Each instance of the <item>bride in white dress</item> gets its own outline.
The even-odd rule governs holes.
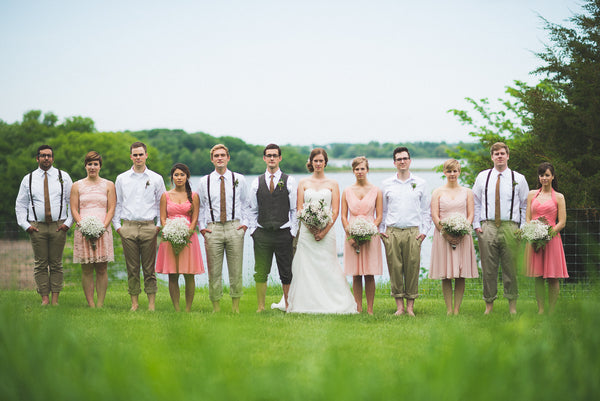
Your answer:
[[[298,192],[297,209],[301,210],[305,202],[323,199],[326,205],[332,208],[332,221],[322,230],[311,230],[301,223],[299,232],[297,247],[292,264],[292,280],[288,297],[288,306],[287,311],[291,313],[329,313],[346,314],[357,313],[357,306],[337,257],[335,232],[330,231],[339,214],[340,192],[336,181],[325,177],[324,170],[327,163],[327,155],[324,149],[316,148],[311,152],[307,167],[313,174],[309,177],[302,179],[298,185]]]

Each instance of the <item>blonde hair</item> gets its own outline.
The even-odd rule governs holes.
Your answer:
[[[494,152],[499,150],[501,149],[505,149],[507,154],[509,154],[509,149],[507,145],[505,143],[501,142],[497,142],[493,144],[490,149],[490,153],[492,156]]]
[[[366,165],[367,171],[369,170],[369,166],[368,159],[364,156],[358,156],[353,159],[351,165],[353,170],[360,164],[364,162]]]
[[[457,169],[460,174],[461,170],[461,167],[459,162],[455,159],[449,159],[445,161],[443,165],[443,171],[446,172],[455,169]]]
[[[225,145],[221,144],[217,144],[212,147],[210,153],[211,161],[213,157],[213,154],[216,150],[223,149],[226,151],[227,156],[230,156],[228,148]]]

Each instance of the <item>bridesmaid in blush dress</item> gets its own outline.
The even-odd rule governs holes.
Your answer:
[[[460,163],[454,159],[448,159],[442,167],[447,180],[444,186],[437,188],[433,193],[431,203],[431,215],[435,228],[432,247],[429,278],[442,280],[442,289],[448,315],[459,314],[465,288],[465,278],[478,278],[478,271],[472,235],[468,234],[461,237],[454,237],[444,232],[440,221],[449,215],[457,213],[463,215],[471,225],[474,217],[474,200],[472,190],[458,185],[458,178],[460,174]],[[454,300],[452,296],[452,279],[455,281]]]
[[[353,276],[353,292],[358,312],[362,312],[363,275],[367,304],[367,313],[372,316],[375,292],[375,284],[374,275],[382,275],[382,256],[381,241],[379,236],[373,236],[370,241],[360,244],[351,238],[346,240],[344,246],[344,274]],[[377,227],[381,224],[383,207],[382,192],[377,186],[371,184],[367,179],[369,168],[367,159],[361,156],[352,160],[352,167],[356,180],[355,184],[345,189],[342,195],[341,220],[347,234],[350,223],[359,217],[371,222]]]
[[[538,313],[543,314],[545,301],[545,279],[548,283],[548,295],[550,311],[554,310],[559,294],[559,278],[568,278],[568,274],[563,246],[560,232],[566,225],[566,203],[563,194],[557,192],[557,185],[554,168],[550,163],[544,162],[538,168],[538,178],[541,188],[530,191],[527,202],[526,217],[527,222],[544,217],[551,226],[555,236],[541,249],[536,252],[531,245],[527,245],[527,275],[535,278],[535,289],[538,308]]]
[[[186,164],[178,163],[172,167],[170,174],[171,182],[176,186],[162,195],[160,203],[160,214],[161,224],[163,228],[169,218],[182,217],[188,219],[190,230],[190,243],[176,256],[169,241],[161,241],[156,260],[156,273],[169,274],[169,293],[176,311],[180,310],[179,274],[183,274],[185,283],[186,312],[190,312],[195,292],[195,284],[194,275],[205,273],[198,238],[194,231],[197,224],[199,212],[199,195],[192,191],[189,183],[190,171]]]
[[[114,261],[113,237],[110,224],[115,212],[116,198],[114,183],[98,176],[102,165],[102,156],[94,151],[89,151],[86,156],[84,161],[87,177],[74,183],[71,190],[70,199],[70,205],[73,218],[78,225],[85,216],[95,216],[103,223],[106,230],[93,244],[83,236],[79,230],[74,231],[73,261],[82,265],[82,285],[85,297],[90,307],[102,307],[105,299],[108,283],[107,266],[109,261]],[[96,281],[97,303],[94,302],[94,270],[96,274]]]

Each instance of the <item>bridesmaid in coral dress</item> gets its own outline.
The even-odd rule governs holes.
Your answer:
[[[70,205],[73,218],[78,225],[85,216],[95,216],[103,223],[106,230],[93,244],[83,236],[79,230],[74,231],[73,261],[82,265],[82,285],[85,297],[90,307],[102,307],[105,299],[108,283],[107,266],[109,261],[114,261],[113,237],[110,224],[115,212],[116,198],[114,183],[98,176],[102,165],[102,158],[100,154],[94,151],[89,151],[85,157],[84,164],[87,173],[87,177],[74,183],[71,190],[70,199]],[[96,274],[96,281],[97,303],[94,302],[94,270]]]
[[[190,171],[186,164],[178,163],[172,167],[170,174],[171,182],[176,186],[162,195],[160,203],[160,217],[162,227],[166,224],[168,218],[183,217],[188,220],[190,229],[190,243],[176,256],[169,241],[160,242],[156,263],[156,273],[169,274],[169,291],[175,310],[180,311],[179,273],[184,275],[185,285],[186,312],[190,312],[195,292],[195,284],[194,275],[205,273],[198,238],[194,231],[197,224],[199,212],[199,199],[198,194],[192,191],[189,183]]]
[[[529,244],[527,248],[527,275],[535,278],[535,290],[539,313],[544,314],[545,294],[545,287],[544,278],[548,283],[548,295],[550,311],[554,310],[559,294],[559,278],[567,278],[568,274],[563,246],[560,232],[566,225],[566,203],[563,194],[557,192],[557,185],[554,168],[550,163],[544,162],[538,168],[538,178],[541,188],[530,191],[527,202],[526,217],[527,222],[544,217],[551,226],[555,235],[543,248],[536,252]]]
[[[362,312],[363,275],[367,304],[367,313],[372,316],[375,291],[375,284],[374,275],[382,275],[382,256],[381,241],[379,236],[373,236],[370,241],[359,245],[354,239],[346,239],[344,246],[344,274],[353,276],[353,292],[358,312]],[[341,217],[343,226],[347,234],[349,224],[359,216],[371,222],[377,227],[381,224],[383,207],[382,192],[377,186],[371,184],[367,179],[369,168],[367,159],[361,156],[352,160],[352,167],[356,180],[355,184],[345,189],[342,195],[342,206]]]
[[[432,220],[435,226],[431,255],[431,264],[429,274],[430,279],[442,279],[442,289],[448,315],[459,313],[465,289],[465,278],[478,278],[478,271],[472,235],[468,234],[461,237],[455,237],[443,232],[441,220],[455,213],[462,214],[470,224],[474,220],[474,200],[472,190],[458,185],[458,178],[460,174],[460,163],[454,159],[448,159],[443,166],[443,171],[447,180],[444,186],[437,188],[433,193],[431,203],[431,212]],[[452,282],[453,278],[455,283],[454,294],[454,300],[452,296]]]

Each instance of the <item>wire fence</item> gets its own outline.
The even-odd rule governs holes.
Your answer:
[[[567,209],[567,225],[561,233],[566,256],[569,278],[560,281],[562,296],[590,296],[598,292],[596,284],[600,275],[600,211],[596,209]],[[33,252],[27,235],[13,222],[0,222],[2,236],[0,240],[0,289],[34,289],[33,272]],[[126,280],[125,264],[119,236],[114,233],[115,261],[109,264],[109,275],[112,280]],[[63,259],[65,270],[65,280],[77,280],[81,273],[78,265],[72,263],[72,249],[73,243],[71,230],[65,248]],[[421,279],[419,293],[421,297],[442,297],[441,286],[439,280]],[[465,297],[482,298],[481,270],[479,279],[466,279]],[[521,296],[534,296],[534,280],[521,274],[519,278],[519,292]],[[253,257],[246,257],[244,264],[244,285],[252,285]],[[389,282],[385,280],[377,280],[378,293],[389,294]],[[269,277],[269,285],[275,287],[274,292],[280,287],[275,268]],[[197,278],[196,282],[198,286],[206,286],[207,279],[206,274]],[[245,241],[246,254],[252,254],[251,241]],[[502,281],[500,276],[498,295],[502,297]],[[522,259],[520,271],[524,272],[524,259]]]

